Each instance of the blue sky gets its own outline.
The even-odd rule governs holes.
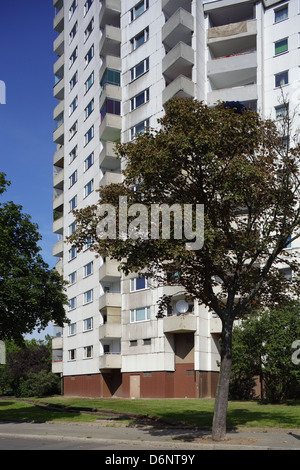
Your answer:
[[[6,173],[11,185],[0,201],[11,200],[23,206],[23,211],[31,216],[33,222],[37,223],[43,239],[40,243],[43,258],[52,268],[57,260],[52,255],[52,246],[56,241],[56,237],[52,232],[52,198],[53,194],[52,181],[53,155],[56,149],[52,139],[54,127],[53,110],[57,102],[53,97],[54,78],[53,73],[53,64],[57,58],[53,52],[53,42],[57,34],[53,30],[54,9],[52,0],[11,0],[0,3],[0,79],[6,83],[6,104],[0,104],[0,170]]]

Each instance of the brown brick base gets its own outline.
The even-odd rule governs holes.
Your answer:
[[[99,397],[110,397],[131,398],[133,394],[137,398],[202,398],[215,397],[218,378],[218,372],[200,371],[195,371],[192,364],[176,364],[176,370],[173,372],[164,371],[160,372],[155,371],[151,372],[125,373],[122,374],[116,370],[109,373],[91,375],[69,376],[63,377],[63,394],[70,396]]]

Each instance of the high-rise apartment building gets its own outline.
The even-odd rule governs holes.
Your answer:
[[[282,92],[289,104],[289,111],[293,114],[299,104],[300,56],[300,0],[277,1],[273,0],[54,0],[55,13],[54,28],[58,35],[54,43],[54,50],[58,57],[54,65],[55,84],[54,95],[58,103],[54,110],[56,152],[54,156],[54,170],[53,231],[59,236],[52,253],[58,258],[57,268],[69,283],[67,289],[70,305],[68,315],[70,322],[53,340],[53,371],[62,376],[64,394],[92,396],[155,397],[199,397],[214,396],[218,377],[218,342],[222,323],[203,306],[186,304],[185,315],[180,314],[180,301],[184,297],[173,287],[156,287],[142,277],[121,275],[116,262],[96,256],[87,248],[79,254],[66,243],[66,238],[75,228],[72,210],[96,203],[98,199],[97,189],[112,182],[120,182],[122,178],[120,161],[115,156],[113,143],[130,141],[147,126],[157,127],[157,121],[164,113],[164,105],[172,96],[194,97],[212,106],[218,101],[241,101],[250,109],[257,110],[266,118],[280,119],[285,110],[282,106]],[[172,306],[163,319],[156,319],[157,301],[162,294],[172,294]],[[295,125],[300,124],[298,110]]]

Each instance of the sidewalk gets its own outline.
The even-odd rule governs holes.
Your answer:
[[[123,445],[127,443],[154,447],[160,450],[180,449],[185,450],[290,450],[300,450],[300,430],[286,429],[249,429],[241,428],[236,431],[228,431],[227,440],[219,443],[212,441],[210,434],[206,431],[196,431],[189,429],[176,429],[172,427],[144,426],[129,426],[104,420],[100,420],[92,423],[69,423],[65,422],[27,423],[17,423],[0,421],[0,437],[23,437],[41,439],[60,439],[74,441],[83,441]]]

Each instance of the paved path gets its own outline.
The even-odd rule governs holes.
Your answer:
[[[94,442],[100,444],[112,444],[123,448],[127,445],[149,447],[162,450],[176,449],[181,450],[222,450],[226,449],[237,450],[300,450],[300,430],[286,429],[246,429],[242,428],[234,432],[228,432],[226,441],[218,443],[213,442],[209,433],[205,431],[196,431],[189,429],[175,429],[171,427],[143,426],[128,426],[103,420],[90,423],[69,423],[65,422],[27,423],[20,423],[0,421],[0,438],[24,437],[31,439],[63,440],[73,442]]]

